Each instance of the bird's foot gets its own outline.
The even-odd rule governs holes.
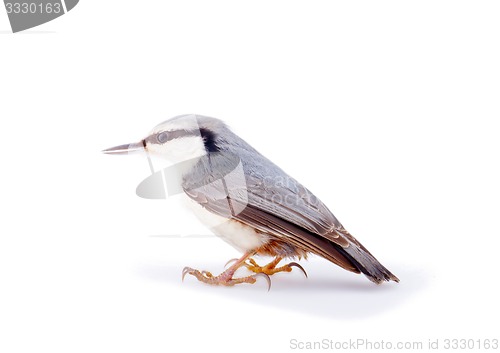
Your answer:
[[[263,266],[258,265],[254,259],[250,258],[249,257],[248,262],[245,262],[244,265],[247,269],[258,274],[261,273],[265,274],[269,276],[279,272],[291,272],[294,266],[295,267],[299,268],[304,274],[306,278],[308,277],[306,272],[302,266],[296,262],[292,262],[282,266],[276,267],[282,259],[281,257],[276,257],[273,261]]]
[[[253,275],[239,278],[234,278],[235,271],[242,266],[246,265],[245,262],[253,253],[251,252],[247,252],[239,259],[229,261],[235,263],[219,275],[215,276],[211,273],[207,271],[201,271],[188,267],[184,267],[182,274],[182,279],[183,281],[187,273],[195,277],[200,281],[208,284],[215,285],[231,286],[242,283],[247,283],[252,284],[256,282],[257,277],[264,277],[268,284],[268,291],[271,286],[270,276],[264,273],[257,273]]]
[[[182,274],[182,281],[187,273],[195,277],[200,281],[208,284],[215,285],[231,286],[242,283],[247,283],[252,284],[256,282],[257,277],[264,277],[268,284],[268,291],[271,286],[271,282],[269,276],[264,273],[257,273],[253,275],[244,277],[236,278],[233,277],[234,271],[227,270],[217,276],[213,276],[210,272],[206,271],[201,271],[188,267],[184,267]]]

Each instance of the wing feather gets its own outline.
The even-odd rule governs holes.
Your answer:
[[[207,210],[222,217],[233,219],[248,225],[260,231],[273,236],[298,248],[321,256],[350,271],[359,272],[352,262],[337,249],[334,244],[344,248],[349,247],[349,241],[339,230],[342,226],[321,201],[308,190],[290,177],[286,184],[267,178],[259,178],[251,174],[239,173],[236,166],[232,171],[218,179],[214,178],[193,184],[184,184],[184,190],[187,195]],[[213,167],[213,156],[212,161],[207,167]],[[207,172],[205,175],[214,175]]]

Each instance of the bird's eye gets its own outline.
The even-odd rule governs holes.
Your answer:
[[[158,142],[162,144],[168,141],[168,136],[167,132],[162,132],[158,134],[157,133],[157,138]]]

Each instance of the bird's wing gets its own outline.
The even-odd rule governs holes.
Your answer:
[[[213,178],[214,173],[202,173],[206,175],[212,175],[211,179],[195,185],[184,185],[184,192],[191,198],[207,210],[218,215],[236,220],[269,234],[273,235],[297,247],[324,257],[346,269],[355,272],[360,272],[343,253],[342,248],[350,247],[350,238],[354,239],[342,226],[324,204],[302,185],[282,172],[269,174],[276,177],[258,175],[240,165],[241,170],[235,169],[219,178]]]

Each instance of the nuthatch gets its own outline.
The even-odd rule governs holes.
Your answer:
[[[281,271],[290,272],[294,266],[306,272],[297,262],[277,266],[283,258],[296,259],[306,258],[309,253],[318,255],[351,272],[362,273],[377,285],[383,281],[400,281],[386,268],[358,241],[348,232],[324,204],[311,192],[235,134],[221,120],[199,115],[182,115],[166,121],[156,126],[148,136],[139,142],[110,148],[102,151],[109,154],[130,153],[134,151],[145,151],[150,154],[165,158],[179,165],[178,172],[182,189],[190,201],[193,211],[203,223],[210,227],[214,233],[244,254],[241,258],[231,260],[232,265],[216,277],[207,271],[201,271],[188,267],[184,268],[182,278],[189,274],[208,284],[229,286],[240,283],[255,283],[257,275],[263,276],[270,283],[269,276]],[[261,255],[274,257],[273,261],[262,267],[251,257]],[[233,277],[239,267],[245,267],[256,274],[244,277]]]

